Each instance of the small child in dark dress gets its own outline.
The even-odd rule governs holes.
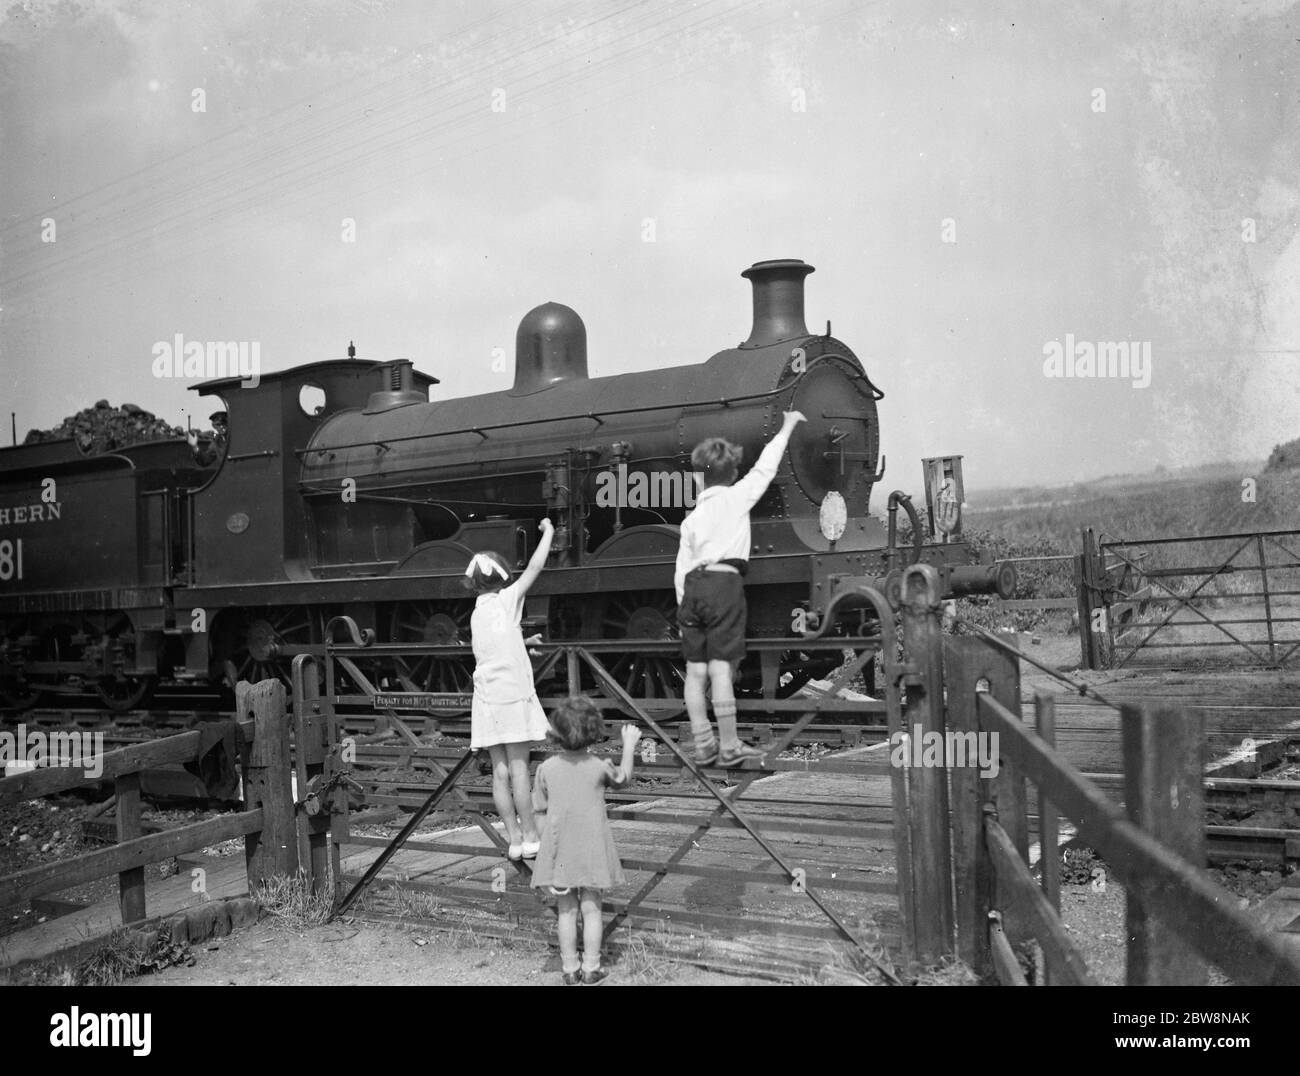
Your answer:
[[[605,788],[623,788],[631,780],[640,731],[630,723],[622,727],[622,763],[616,768],[610,761],[589,754],[588,746],[606,739],[605,725],[599,708],[586,697],[571,697],[557,708],[551,718],[553,733],[562,750],[542,763],[536,771],[533,789],[533,808],[543,833],[532,876],[532,887],[547,887],[558,901],[558,928],[564,985],[596,984],[609,973],[599,967],[603,928],[602,891],[626,881],[605,811]],[[583,955],[580,963],[577,945],[577,923],[580,909],[583,923]]]

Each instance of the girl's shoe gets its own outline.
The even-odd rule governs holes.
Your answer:
[[[513,861],[517,861],[522,858],[524,845],[517,843],[510,843],[507,853],[508,858]]]
[[[579,973],[581,977],[581,982],[586,985],[596,985],[600,983],[608,977],[609,972],[601,967],[593,971],[582,971]]]
[[[584,982],[583,973],[580,970],[572,972],[562,972],[562,979],[563,985],[569,986],[580,985]]]
[[[540,850],[540,840],[538,841],[524,841],[521,846],[522,859],[531,859],[535,858]]]

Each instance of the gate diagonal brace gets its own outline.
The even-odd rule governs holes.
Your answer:
[[[1265,535],[1272,544],[1292,558],[1293,564],[1282,564],[1274,565],[1274,567],[1283,568],[1300,567],[1300,556],[1295,553],[1288,547],[1283,545],[1278,537],[1271,535]]]
[[[1235,643],[1245,649],[1259,660],[1264,660],[1262,654],[1255,651],[1251,644],[1241,639],[1191,603],[1201,590],[1221,574],[1249,544],[1249,537],[1236,549],[1185,598],[1180,595],[1158,578],[1152,578],[1153,582],[1164,590],[1175,600],[1176,604],[1169,614],[1142,639],[1116,667],[1121,667],[1148,642],[1156,633],[1169,624],[1181,608],[1185,607],[1207,623],[1216,628]],[[1136,568],[1123,554],[1115,553],[1127,565]]]
[[[442,782],[421,807],[414,813],[401,830],[368,868],[363,876],[329,916],[327,922],[331,922],[340,915],[344,914],[401,847],[424,819],[453,787],[476,754],[476,750],[468,750],[446,776]]]
[[[361,689],[372,699],[378,691],[354,661],[341,655],[335,655],[335,659]],[[383,712],[392,727],[413,746],[422,746],[419,739],[399,716],[396,710],[391,708],[383,708]]]
[[[699,768],[646,712],[642,710],[593,655],[583,647],[577,647],[578,653],[605,689],[627,714],[645,723],[672,752],[709,794],[719,802],[719,810],[728,813],[754,840],[791,881],[796,879],[795,871],[736,808],[732,803],[704,774]],[[804,892],[840,933],[858,949],[887,980],[895,985],[903,985],[895,975],[870,953],[865,945],[805,881]]]
[[[508,843],[485,818],[484,813],[471,798],[464,793],[460,788],[456,787],[451,790],[462,807],[475,818],[475,823],[503,855],[508,851]],[[532,866],[528,860],[509,860],[507,855],[507,860],[518,872],[531,879]],[[449,771],[433,758],[427,760],[438,776],[445,779]]]
[[[670,867],[678,864],[725,813],[722,806],[717,806],[709,817],[682,841],[665,862],[627,903],[625,907],[617,911],[605,931],[604,938],[608,939],[632,910],[639,906],[668,875]],[[831,681],[825,694],[832,696],[851,679],[874,654],[870,651],[865,651],[850,663],[843,667]],[[787,733],[769,749],[769,754],[779,754],[787,749],[815,717],[817,710],[811,709],[801,716]],[[729,795],[733,803],[741,798],[755,780],[762,776],[761,771],[743,772],[743,779],[736,785],[724,791],[722,795]]]
[[[502,852],[507,851],[508,843],[485,818],[482,811],[460,788],[451,789],[459,804],[475,817],[476,823],[494,845]],[[336,654],[336,659],[363,692],[372,698],[378,691],[356,664],[348,658]],[[392,708],[384,708],[391,725],[413,746],[422,746],[419,739]],[[428,759],[430,764],[440,779],[445,778],[448,771],[434,759]],[[510,860],[518,872],[531,876],[531,868],[522,861]]]

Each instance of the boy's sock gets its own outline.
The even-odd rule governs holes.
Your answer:
[[[684,696],[696,754],[708,754],[707,749],[712,745],[714,738],[713,730],[708,718],[707,709],[707,699],[703,683],[698,685],[688,679],[684,688]]]
[[[723,749],[736,746],[739,742],[737,724],[737,713],[736,704],[734,700],[714,701],[714,713],[717,720],[720,742]]]

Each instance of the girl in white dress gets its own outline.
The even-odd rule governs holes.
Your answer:
[[[548,518],[540,522],[542,536],[530,561],[517,580],[511,585],[509,565],[495,552],[475,553],[465,573],[467,586],[479,595],[469,624],[476,663],[471,719],[471,749],[487,748],[492,759],[494,803],[507,831],[510,859],[535,858],[541,844],[533,811],[528,765],[532,743],[545,739],[550,727],[536,694],[532,667],[520,626],[525,596],[544,567],[552,541],[553,525]]]

